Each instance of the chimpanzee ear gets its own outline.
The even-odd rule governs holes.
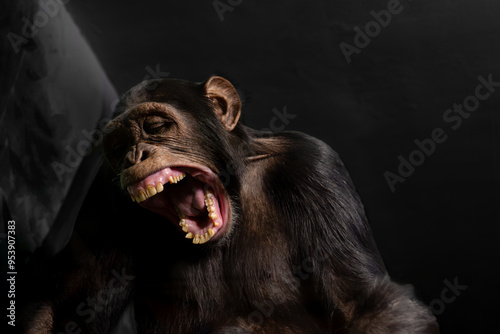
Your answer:
[[[237,92],[233,85],[227,80],[218,76],[213,76],[208,79],[204,85],[206,96],[213,101],[214,111],[227,131],[231,131],[236,125],[239,119],[241,112],[241,101]]]

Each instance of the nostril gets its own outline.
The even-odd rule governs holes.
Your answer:
[[[140,156],[139,158],[140,162],[141,162],[145,160],[149,157],[149,151],[147,150],[143,150],[145,151],[140,152]]]
[[[145,160],[149,158],[151,155],[153,147],[150,145],[142,143],[140,143],[135,145],[126,153],[125,158],[125,168],[135,165],[136,165]]]
[[[152,149],[151,145],[143,143],[139,143],[136,147],[135,154],[135,163],[137,164],[149,158],[151,154],[152,150]]]

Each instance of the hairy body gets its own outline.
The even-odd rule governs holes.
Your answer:
[[[113,175],[118,175],[120,189],[107,186],[110,178],[104,172],[101,181],[97,180],[88,199],[92,203],[101,196],[108,201],[109,212],[99,217],[89,212],[91,204],[84,206],[73,242],[57,261],[77,258],[76,265],[58,276],[64,287],[51,292],[50,312],[42,312],[44,324],[49,317],[54,329],[65,329],[71,321],[83,332],[108,333],[116,327],[125,309],[132,301],[138,333],[438,333],[438,326],[429,311],[416,300],[408,289],[391,282],[374,243],[361,202],[339,157],[327,144],[301,133],[291,132],[272,134],[255,131],[238,123],[242,104],[234,87],[224,78],[213,77],[203,83],[192,83],[173,79],[148,81],[133,88],[121,99],[116,117],[108,127],[103,146]]]

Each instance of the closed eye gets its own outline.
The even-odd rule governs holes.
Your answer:
[[[160,122],[146,125],[144,129],[146,133],[153,135],[161,134],[168,130],[172,124],[172,122],[164,121],[165,122]]]
[[[171,120],[163,118],[164,117],[152,116],[154,117],[149,117],[145,121],[143,125],[143,129],[147,134],[152,135],[159,135],[164,133],[174,124]]]

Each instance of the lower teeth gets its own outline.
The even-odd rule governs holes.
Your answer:
[[[189,226],[186,221],[186,217],[180,210],[176,209],[177,212],[180,219],[179,224],[182,228],[183,231],[187,233],[185,238],[189,239],[193,239],[193,244],[202,244],[209,241],[216,233],[213,228],[209,228],[204,234],[194,234],[188,230]],[[207,208],[208,216],[212,221],[213,227],[217,227],[220,223],[215,220],[219,217],[215,212],[214,199],[213,201],[214,196],[213,193],[206,189],[205,194],[205,203]]]

